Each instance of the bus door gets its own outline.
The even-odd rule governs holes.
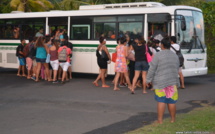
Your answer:
[[[148,22],[148,40],[153,39],[153,40],[157,40],[161,41],[165,36],[167,36],[171,35],[171,26],[170,15],[168,14],[163,13],[161,14],[148,14],[147,20]]]
[[[206,62],[207,58],[206,51],[206,46],[204,40],[204,28],[203,17],[202,13],[197,11],[183,10],[177,10],[176,13],[175,19],[176,27],[176,31],[177,43],[180,44],[181,48],[183,54],[185,59],[183,68],[188,70],[192,70],[194,71],[193,73],[199,74],[204,73],[200,71],[205,68],[206,68]]]

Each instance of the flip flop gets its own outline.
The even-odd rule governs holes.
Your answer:
[[[18,74],[16,75],[22,77],[22,75]]]
[[[104,88],[109,88],[111,86],[105,85],[101,86]]]

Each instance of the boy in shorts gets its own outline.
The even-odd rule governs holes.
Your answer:
[[[26,63],[25,62],[25,58],[23,54],[23,50],[26,42],[25,43],[25,39],[21,39],[20,42],[21,40],[21,44],[17,47],[16,51],[16,55],[18,58],[19,62],[19,66],[17,76],[21,76],[26,77],[25,71],[25,67]],[[22,76],[20,73],[22,70]]]

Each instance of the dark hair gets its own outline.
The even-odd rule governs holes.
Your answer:
[[[120,38],[120,44],[125,44],[123,43],[127,42],[126,38],[124,36]]]
[[[176,37],[175,36],[171,36],[170,39],[173,43],[176,43]]]
[[[166,38],[162,39],[161,44],[163,44],[163,47],[167,49],[170,49],[171,45],[170,39],[168,37],[164,37]]]
[[[102,43],[103,42],[105,38],[102,36],[99,38],[99,42]]]
[[[49,42],[51,38],[50,35],[46,35],[45,38],[45,43],[48,43]]]
[[[116,42],[118,43],[116,44],[119,44],[120,38],[117,38]]]
[[[160,42],[159,40],[153,39],[153,42],[157,44],[161,43]]]
[[[58,40],[52,39],[51,42],[52,45],[56,47],[57,51],[59,47],[58,43],[60,42]]]
[[[21,42],[26,39],[22,38],[21,37],[20,42]]]
[[[144,45],[145,43],[146,45],[146,42],[142,36],[141,35],[138,39],[138,43],[140,43]]]
[[[64,30],[62,29],[61,29],[59,30],[61,34]]]
[[[38,37],[38,38],[36,42],[36,47],[44,47],[44,41],[43,43],[44,39],[44,38],[45,37],[42,36]]]

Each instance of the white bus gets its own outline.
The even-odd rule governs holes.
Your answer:
[[[96,55],[96,48],[99,43],[98,38],[102,35],[106,37],[107,41],[107,46],[110,53],[115,52],[116,38],[124,34],[128,34],[132,38],[138,35],[144,36],[147,41],[159,26],[163,32],[170,36],[177,36],[177,41],[180,45],[185,61],[183,68],[183,73],[185,77],[189,76],[206,75],[208,70],[207,65],[207,51],[204,38],[204,24],[202,11],[198,8],[187,6],[166,6],[161,3],[153,2],[139,2],[137,3],[132,3],[110,4],[86,6],[80,6],[80,10],[68,11],[33,12],[33,13],[14,12],[6,14],[0,14],[0,67],[9,68],[18,68],[18,61],[15,55],[16,51],[16,48],[20,42],[19,38],[24,38],[28,39],[29,36],[34,36],[41,26],[44,30],[44,34],[50,34],[57,29],[60,28],[66,29],[68,35],[74,46],[73,53],[73,72],[88,73],[98,73],[99,69],[97,64]],[[114,63],[108,64],[108,74],[114,74]]]

